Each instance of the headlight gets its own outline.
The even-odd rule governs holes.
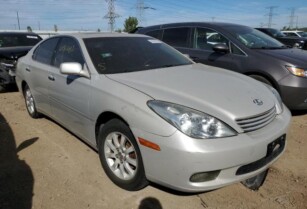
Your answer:
[[[287,70],[288,70],[294,75],[301,77],[307,77],[307,70],[302,68],[300,68],[293,66],[286,66]]]
[[[210,115],[179,105],[162,101],[152,100],[147,103],[150,108],[156,113],[172,125],[185,134],[193,138],[207,139],[225,137],[233,136],[238,133],[221,121]]]
[[[263,83],[274,95],[275,96],[277,101],[276,106],[275,104],[277,114],[281,114],[283,111],[283,105],[282,100],[280,96],[280,95],[276,89],[271,86],[264,83]]]

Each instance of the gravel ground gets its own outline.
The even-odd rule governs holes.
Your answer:
[[[307,112],[294,112],[292,122],[287,139],[287,147],[285,153],[271,168],[264,185],[256,192],[247,189],[239,183],[209,192],[197,194],[183,194],[153,185],[147,187],[141,191],[133,192],[124,191],[113,184],[102,170],[97,153],[73,135],[50,119],[44,118],[34,120],[29,117],[26,111],[23,99],[19,92],[2,92],[0,94],[0,209],[28,209],[32,208],[39,209],[81,209],[85,208],[100,209],[104,208],[109,209],[162,209],[175,209],[226,208],[230,209],[247,208],[297,208],[307,208]]]

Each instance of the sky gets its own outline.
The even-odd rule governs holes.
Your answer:
[[[114,0],[115,13],[119,16],[115,20],[114,29],[124,29],[124,20],[130,16],[137,17],[140,21],[140,26],[146,26],[158,24],[178,22],[201,21],[207,21],[236,23],[253,27],[267,26],[269,21],[269,7],[273,7],[272,27],[280,29],[284,26],[289,26],[291,13],[294,8],[294,25],[300,27],[307,27],[307,0],[238,0],[136,0]],[[0,0],[0,30],[10,30],[19,29],[17,14],[18,12],[20,29],[24,30],[29,26],[34,30],[53,30],[55,24],[59,30],[74,30],[107,31],[110,29],[108,19],[104,18],[108,11],[108,0]],[[138,5],[137,2],[143,2],[145,8],[140,17],[140,10],[137,9]]]

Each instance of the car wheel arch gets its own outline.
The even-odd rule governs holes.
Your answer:
[[[118,119],[122,121],[129,127],[129,123],[128,125],[127,121],[117,114],[113,112],[108,111],[106,112],[102,112],[97,118],[95,125],[95,132],[96,142],[98,145],[97,139],[98,141],[98,136],[99,130],[101,125],[105,124],[109,121],[113,119]]]
[[[24,92],[26,84],[27,85],[29,84],[25,83],[27,82],[23,80],[21,84],[21,88],[22,94]]]
[[[276,81],[273,77],[263,72],[261,72],[257,71],[259,72],[249,72],[244,74],[250,77],[254,76],[258,76],[262,77],[267,80],[272,84],[272,88],[273,86],[279,93],[280,89],[279,91],[279,86]]]

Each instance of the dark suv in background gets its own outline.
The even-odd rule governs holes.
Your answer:
[[[286,45],[293,47],[296,47],[302,49],[307,50],[307,38],[303,37],[299,37],[289,36],[286,35],[282,32],[276,29],[272,28],[255,28],[258,30],[265,33],[270,36],[278,40]]]
[[[176,23],[152,26],[138,29],[135,33],[145,34],[154,37],[163,41],[174,47],[181,52],[190,56],[194,61],[235,71],[247,75],[272,86],[278,90],[282,97],[285,104],[292,109],[307,109],[307,51],[302,50],[295,48],[289,48],[275,39],[255,29],[245,26],[235,24],[223,23],[218,23],[193,22],[189,23]]]
[[[17,61],[19,57],[26,55],[28,51],[42,39],[41,37],[34,33],[12,32],[0,32],[0,86],[5,87],[11,84],[15,84],[15,66]]]

